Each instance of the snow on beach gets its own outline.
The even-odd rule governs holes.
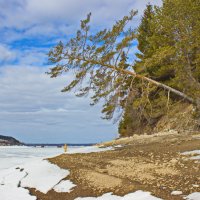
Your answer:
[[[187,151],[187,152],[183,152],[182,155],[185,155],[185,156],[193,156],[189,158],[193,160],[200,160],[200,150]],[[194,156],[193,155],[194,155]]]
[[[100,148],[96,146],[87,146],[89,147],[84,147],[69,149],[67,153],[69,154],[82,153],[88,153],[99,152],[111,150],[115,149],[112,147],[108,147],[102,148],[100,146]]]
[[[0,147],[0,157],[1,161],[0,174],[0,195],[3,200],[11,200],[15,199],[24,200],[36,200],[36,197],[30,195],[28,190],[24,188],[35,188],[39,191],[46,194],[49,190],[53,189],[57,192],[69,192],[76,186],[71,182],[67,180],[62,180],[70,174],[68,170],[61,169],[57,166],[48,162],[47,160],[42,160],[45,158],[54,156],[59,155],[63,153],[63,149],[55,148],[44,148],[22,147]],[[67,153],[85,153],[96,152],[100,151],[111,150],[111,148],[106,148],[90,147],[78,148],[70,147]]]
[[[44,148],[22,147],[0,147],[0,157],[1,161],[0,170],[0,195],[3,200],[11,200],[15,199],[20,200],[36,200],[36,197],[30,195],[28,190],[23,187],[29,187],[36,188],[42,192],[46,192],[54,186],[58,182],[65,177],[70,173],[66,170],[62,170],[58,167],[44,160],[42,158],[55,156],[60,154],[63,150],[56,148]]]
[[[200,161],[200,150],[192,150],[194,151],[189,151],[181,153],[182,155],[189,156],[189,159],[196,160],[197,160],[197,163],[199,159]],[[200,200],[200,192],[196,192],[194,193],[193,193],[185,197],[184,199],[189,200]]]
[[[0,172],[0,195],[1,199],[6,200],[11,200],[15,199],[20,200],[36,200],[36,197],[30,195],[28,189],[24,188],[34,188],[44,194],[53,189],[57,192],[70,192],[77,186],[70,181],[65,178],[71,173],[67,170],[61,169],[56,165],[50,163],[46,160],[44,158],[55,156],[63,153],[63,149],[55,148],[42,148],[20,147],[0,147],[0,157],[1,161]],[[92,197],[76,198],[76,200],[91,200],[95,199],[100,200],[160,200],[162,199],[152,196],[149,192],[137,191],[136,192],[128,194],[123,197],[117,196],[110,193],[105,194],[100,197]],[[91,147],[71,148],[69,146],[68,152],[69,154],[78,153],[87,153],[104,151],[109,150],[114,150],[110,147],[104,148],[100,148],[92,146]],[[194,193],[184,198],[190,200],[200,200],[200,193]]]
[[[200,192],[196,192],[194,193],[193,193],[184,198],[184,199],[189,200],[200,200]]]
[[[52,164],[45,160],[39,160],[31,163],[25,164],[20,166],[16,168],[5,170],[0,175],[0,194],[1,198],[3,195],[3,200],[11,200],[18,198],[16,199],[23,200],[28,200],[37,199],[34,197],[30,196],[28,191],[26,187],[32,188],[36,188],[38,190],[43,193],[47,193],[49,190],[53,189],[55,185],[59,183],[62,179],[69,175],[69,171],[61,169],[55,165]],[[17,196],[19,192],[20,196]]]
[[[62,153],[63,153],[63,149],[61,148],[57,148],[53,147],[49,148],[40,148],[21,146],[0,146],[0,162],[1,160],[0,168],[0,172],[2,169],[6,169],[17,166],[18,165],[34,161],[35,160],[36,160],[49,157],[53,157]]]
[[[41,161],[36,161],[22,166],[24,170],[27,175],[21,180],[21,187],[26,188],[35,188],[41,192],[45,194],[50,190],[63,179],[69,175],[69,171],[67,170],[61,169],[57,166],[52,164],[45,160],[39,160]]]
[[[98,197],[94,197],[78,198],[74,199],[77,200],[162,200],[162,199],[152,196],[149,192],[137,191],[136,192],[128,194],[123,197],[118,196],[114,195],[111,194],[113,193],[109,193],[102,195],[104,196]],[[183,198],[186,200],[200,200],[200,193],[196,192],[196,193],[191,194]]]
[[[60,193],[63,192],[67,192],[68,193],[72,191],[72,190],[76,185],[71,182],[72,181],[66,180],[61,181],[58,185],[57,185],[53,188],[56,192]]]
[[[148,192],[138,191],[136,191],[136,192],[128,194],[123,197],[117,196],[116,195],[112,195],[112,193],[108,193],[103,195],[103,196],[95,198],[95,197],[78,198],[74,199],[77,200],[162,200],[162,199],[154,197]]]

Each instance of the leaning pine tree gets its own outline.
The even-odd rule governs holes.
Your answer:
[[[151,105],[152,96],[157,90],[161,95],[166,95],[169,101],[170,95],[180,98],[193,104],[197,109],[200,109],[200,58],[199,54],[200,38],[199,34],[200,30],[200,5],[199,0],[188,0],[186,3],[181,0],[164,0],[161,8],[156,7],[153,13],[152,18],[147,26],[150,34],[145,36],[146,32],[141,29],[135,30],[128,26],[138,12],[131,11],[129,15],[116,22],[111,29],[105,29],[93,35],[90,35],[90,27],[89,25],[91,14],[88,15],[86,20],[81,21],[81,28],[77,32],[75,37],[65,44],[61,42],[49,52],[49,60],[57,66],[50,69],[49,73],[53,78],[69,71],[73,71],[75,75],[73,81],[62,90],[64,92],[70,91],[76,87],[76,96],[83,96],[92,91],[92,105],[97,104],[102,97],[105,101],[102,111],[105,119],[111,119],[117,108],[124,110],[127,106],[130,99],[134,102],[137,98],[141,99],[133,105],[137,108],[142,104]],[[132,49],[137,40],[139,40],[139,46],[140,54],[137,54],[138,59],[134,62]],[[141,112],[145,112],[145,106],[142,107]]]

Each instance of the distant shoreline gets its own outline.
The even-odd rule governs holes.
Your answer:
[[[67,143],[63,143],[59,144],[61,143],[55,144],[42,143],[38,144],[40,143],[27,143],[29,144],[24,144],[24,146],[35,147],[62,147]],[[66,145],[71,146],[79,146],[77,147],[86,146],[91,146],[96,145],[96,143],[92,143],[80,144],[70,144],[70,143]]]
[[[22,143],[18,140],[13,137],[9,136],[0,135],[0,146],[15,146],[13,145],[20,146],[24,144]]]

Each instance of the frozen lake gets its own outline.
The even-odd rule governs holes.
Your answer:
[[[14,167],[37,160],[40,160],[44,158],[48,158],[56,156],[61,154],[65,152],[63,148],[51,147],[47,147],[43,148],[39,147],[35,147],[17,146],[10,146],[8,147],[0,146],[0,172],[5,169],[11,168]],[[84,146],[68,146],[67,153],[71,154],[76,153],[82,153],[97,152],[107,150],[111,150],[112,148],[107,147],[109,148],[100,149],[97,147],[92,146],[88,146],[82,147]]]
[[[36,147],[0,147],[0,170],[6,169],[9,168],[17,166],[15,165],[20,165],[28,162],[31,161],[39,159],[44,158],[52,157],[63,153],[63,148],[51,147],[42,148]],[[73,149],[77,147],[71,147]]]

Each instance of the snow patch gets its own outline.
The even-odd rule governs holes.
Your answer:
[[[198,156],[193,156],[189,159],[196,160],[200,160],[200,155]]]
[[[63,153],[63,149],[61,148],[54,147],[48,148],[38,148],[32,147],[18,146],[12,147],[14,146],[2,147],[0,145],[0,159],[1,163],[0,168],[0,172],[4,169],[12,168],[13,167],[34,161],[35,160],[47,158],[52,157],[59,155]]]
[[[20,187],[20,182],[27,174],[23,171],[19,171],[21,170],[13,168],[11,169],[1,171],[0,176],[0,198],[4,200],[12,200],[18,198],[16,199],[25,200],[36,200],[36,197],[30,195],[28,190]]]
[[[64,178],[69,175],[69,171],[67,170],[60,169],[57,165],[54,165],[45,160],[40,160],[32,162],[22,165],[16,168],[11,168],[6,170],[2,170],[0,173],[0,199],[7,200],[19,199],[22,200],[36,200],[36,197],[30,195],[28,190],[24,188],[26,187],[31,188],[36,188],[34,189],[38,190],[43,193],[47,193],[50,190],[56,185]]]
[[[94,146],[90,146],[88,147],[84,147],[72,149],[70,149],[66,152],[69,154],[82,153],[88,153],[97,152],[101,152],[110,150],[114,150],[114,148],[112,147],[105,147],[105,148]]]
[[[128,194],[123,197],[118,196],[114,195],[111,194],[113,193],[109,193],[102,195],[104,196],[98,197],[91,197],[81,198],[81,197],[74,199],[77,200],[97,200],[95,199],[100,200],[161,200],[160,198],[154,197],[152,196],[150,192],[136,191],[136,192]]]
[[[53,188],[56,192],[61,193],[68,193],[72,191],[72,187],[73,189],[76,185],[71,182],[72,181],[66,180],[61,181],[58,185],[57,185]]]
[[[184,199],[189,200],[200,200],[200,192],[196,192],[194,193],[193,193],[184,198]]]
[[[34,188],[39,191],[46,194],[49,190],[53,189],[58,192],[70,192],[75,185],[69,181],[61,181],[69,175],[69,170],[60,169],[57,165],[54,165],[45,160],[41,160],[45,157],[48,157],[57,155],[64,151],[61,149],[46,149],[36,148],[20,146],[21,147],[0,147],[0,157],[3,162],[4,166],[1,168],[0,166],[0,198],[4,200],[11,200],[15,199],[26,200],[36,200],[36,197],[30,195],[28,190],[24,188]],[[84,153],[99,152],[113,149],[111,147],[105,148],[99,148],[96,146],[90,146],[92,147],[70,148],[69,149],[68,153]],[[7,169],[6,168],[12,166],[17,166]],[[28,162],[27,164],[22,164]]]
[[[24,165],[24,169],[28,175],[21,181],[21,185],[22,187],[35,188],[41,192],[46,194],[46,193],[54,187],[58,182],[70,174],[68,170],[61,169],[56,165],[52,164],[45,160],[41,160],[43,161],[31,162],[33,163],[29,164]]]
[[[182,191],[173,191],[172,190],[171,195],[182,195],[183,194]]]
[[[121,145],[116,145],[113,147],[118,148],[124,147]]]
[[[195,150],[191,151],[187,151],[181,154],[183,155],[190,156],[191,154],[192,157],[189,158],[192,160],[200,160],[200,150]],[[193,154],[194,156],[192,156]]]
[[[29,193],[29,191],[23,188],[17,187],[11,187],[7,185],[3,185],[3,187],[1,184],[0,189],[0,198],[3,200],[15,200],[13,199],[20,200],[36,200],[36,197],[35,196],[31,196]]]
[[[200,154],[200,150],[195,150],[191,151],[187,151],[182,153],[182,155],[187,155],[196,154]]]
[[[27,174],[23,171],[21,171],[17,169],[12,168],[14,169],[3,170],[0,174],[0,185],[7,185],[11,187],[17,187],[19,185],[19,181],[23,179],[26,175]]]

